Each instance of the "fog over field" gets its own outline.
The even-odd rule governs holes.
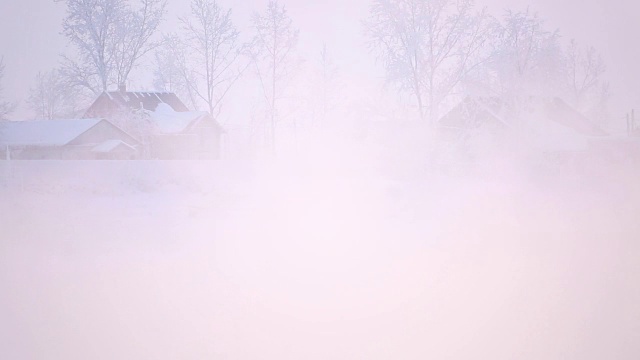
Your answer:
[[[144,358],[166,359],[235,358],[425,358],[429,357],[509,359],[513,358],[634,359],[640,350],[637,341],[640,297],[639,232],[640,189],[635,174],[621,168],[580,180],[568,175],[544,176],[514,172],[506,174],[422,178],[398,181],[333,166],[303,166],[239,168],[227,163],[213,165],[208,173],[188,171],[194,164],[167,165],[146,162],[147,171],[120,179],[82,174],[84,186],[70,186],[79,180],[72,166],[47,180],[64,186],[8,187],[2,192],[2,304],[2,357],[23,359]],[[124,172],[122,163],[111,163],[105,169]],[[166,182],[147,174],[163,169]]]
[[[637,26],[626,21],[638,7],[630,2],[414,0],[301,1],[125,0],[33,0],[1,4],[0,34],[0,96],[0,360],[224,359],[229,360],[346,359],[634,360],[640,358],[640,122],[633,107],[639,107],[637,46],[620,39],[637,35]]]

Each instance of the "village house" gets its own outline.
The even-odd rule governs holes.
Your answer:
[[[207,112],[191,111],[184,104],[174,93],[166,92],[137,92],[127,91],[123,86],[117,91],[103,92],[85,112],[85,117],[104,117],[139,139],[143,146],[143,157],[155,159],[216,159],[220,157],[221,147],[221,138],[224,131],[215,119]]]
[[[114,159],[135,159],[138,155],[137,147],[141,144],[137,140],[106,120],[97,118],[98,119],[47,120],[25,121],[8,121],[0,122],[0,158],[4,160],[72,160]]]
[[[517,108],[509,107],[497,97],[485,98],[467,97],[441,118],[438,122],[439,133],[459,145],[459,151],[470,153],[480,148],[506,144],[528,149],[548,157],[567,160],[593,152],[594,144],[610,135],[560,98],[544,99],[532,98]]]

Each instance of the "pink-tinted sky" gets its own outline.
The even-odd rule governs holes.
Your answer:
[[[640,33],[640,24],[637,20],[640,3],[630,0],[477,0],[478,5],[486,5],[494,14],[499,15],[503,8],[522,9],[529,7],[547,19],[550,27],[559,28],[565,39],[575,38],[580,42],[595,45],[603,54],[607,62],[614,96],[612,107],[615,116],[621,117],[632,107],[640,107],[640,69],[640,48],[637,44]],[[45,71],[55,67],[61,53],[68,52],[65,39],[59,34],[65,7],[63,3],[50,0],[6,0],[0,2],[0,56],[4,56],[7,73],[4,80],[5,96],[13,100],[24,100],[28,93],[28,89],[38,71]],[[325,42],[333,52],[336,61],[344,73],[350,74],[355,80],[379,77],[372,58],[363,47],[361,19],[366,16],[369,0],[329,0],[321,1],[299,0],[284,1],[301,33],[301,51],[312,58]],[[233,8],[236,21],[241,30],[246,29],[251,13],[262,10],[267,0],[220,0],[224,6]],[[189,0],[169,0],[169,13],[162,31],[170,31],[175,28],[177,16],[186,14]],[[15,117],[28,116],[28,111],[21,106]],[[149,87],[139,76],[137,87]]]

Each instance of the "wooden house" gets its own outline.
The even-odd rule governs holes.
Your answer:
[[[140,143],[134,138],[105,119],[74,119],[68,120],[5,121],[0,123],[0,158],[7,160],[17,159],[48,160],[74,160],[97,159],[134,159],[138,157],[138,147]]]
[[[549,99],[530,99],[525,103],[518,106],[509,105],[497,98],[477,98],[467,97],[438,121],[439,132],[449,138],[462,139],[467,142],[472,141],[475,136],[482,134],[491,142],[509,142],[536,149],[544,153],[572,153],[586,151],[592,139],[605,137],[609,134],[561,99],[557,98]]]
[[[138,138],[143,145],[144,158],[167,159],[216,159],[220,157],[221,137],[224,132],[222,128],[214,118],[208,112],[190,111],[185,105],[174,93],[164,92],[131,92],[122,87],[117,91],[105,92],[98,97],[85,113],[85,117],[104,117],[121,127],[133,136]]]

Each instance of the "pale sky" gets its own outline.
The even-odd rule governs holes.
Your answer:
[[[640,108],[640,46],[637,45],[640,37],[640,24],[637,20],[640,4],[633,0],[477,0],[477,5],[486,5],[497,16],[507,7],[517,10],[529,7],[547,20],[550,28],[559,28],[565,39],[576,38],[580,43],[594,44],[605,56],[614,96],[610,107],[615,116],[621,117],[632,108]],[[21,101],[21,106],[13,117],[18,119],[30,116],[23,103],[38,71],[46,71],[56,66],[60,54],[68,51],[66,41],[60,34],[65,4],[52,0],[0,0],[0,56],[4,56],[6,72],[3,84],[6,98]],[[363,46],[361,21],[367,14],[369,0],[329,0],[321,1],[299,0],[283,0],[296,26],[300,28],[300,48],[303,56],[314,58],[325,42],[342,72],[355,81],[377,81],[380,75],[375,67],[373,57],[367,53]],[[234,19],[241,31],[247,30],[250,16],[255,11],[262,11],[268,0],[220,0],[223,6],[233,8]],[[187,13],[189,0],[169,0],[169,10],[162,31],[171,31],[175,29],[177,17]],[[137,87],[150,87],[146,83],[140,82]]]

